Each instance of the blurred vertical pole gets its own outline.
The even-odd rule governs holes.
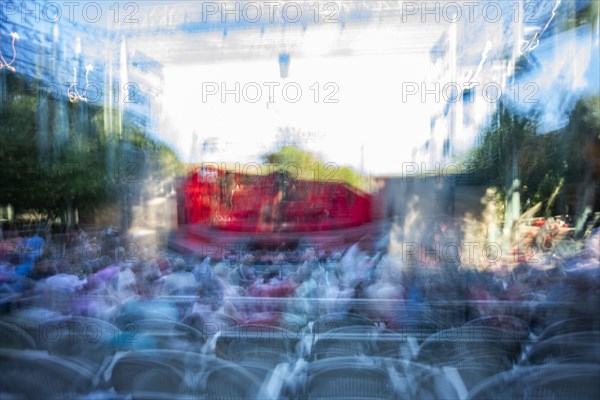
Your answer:
[[[56,140],[58,130],[56,126],[56,121],[59,119],[60,115],[58,108],[61,103],[66,100],[58,87],[52,83],[52,87],[41,89],[40,87],[40,95],[44,92],[48,97],[52,99],[52,113],[54,116],[54,120],[51,129],[51,137],[48,144],[49,162],[51,164],[56,164],[54,157],[55,152],[54,147]],[[56,23],[52,28],[52,39],[50,49],[49,62],[49,66],[48,66],[50,74],[55,80],[55,82],[59,82],[59,61],[63,60],[60,56],[58,39],[59,37],[59,28]],[[52,237],[52,221],[48,220],[46,241],[50,242]]]
[[[36,116],[37,118],[37,141],[38,163],[41,166],[45,165],[47,160],[48,144],[48,122],[49,118],[48,97],[47,93],[40,90],[40,82],[44,82],[48,71],[47,64],[46,47],[43,41],[39,45],[35,60],[36,66],[36,75],[34,83],[34,96],[37,100]]]
[[[116,154],[117,142],[115,125],[114,120],[114,104],[118,99],[120,94],[119,89],[119,82],[113,82],[114,76],[114,48],[111,41],[106,47],[107,55],[107,66],[105,70],[105,79],[103,105],[103,125],[106,144],[105,166],[104,164],[105,175],[110,183],[113,183],[112,179],[111,172],[116,164]]]
[[[77,113],[74,114],[74,134],[76,134],[79,139],[80,146],[89,141],[89,124],[87,123],[89,118],[89,106],[87,101],[83,101],[78,103]],[[81,89],[80,92],[83,93],[88,89],[85,77],[87,73],[85,63],[82,58],[79,58],[78,63],[78,71],[80,71],[81,81],[80,85]]]
[[[193,162],[195,158],[195,152],[197,151],[198,143],[198,136],[195,130],[194,130],[192,134],[192,144],[188,161]],[[200,163],[201,167],[204,161],[202,156],[202,152],[201,151],[200,158]]]
[[[128,94],[124,92],[117,99],[118,103],[117,123],[116,127],[119,146],[118,147],[118,155],[115,166],[119,182],[118,184],[121,189],[122,199],[121,210],[122,208],[122,224],[124,231],[128,231],[130,227],[132,207],[131,202],[131,195],[128,184],[121,181],[120,171],[122,170],[122,166],[126,165],[132,160],[126,160],[125,157],[129,152],[125,149],[124,126],[124,114],[125,112],[124,101]],[[120,89],[126,88],[128,76],[127,71],[127,64],[128,60],[127,53],[126,39],[122,37],[119,50],[119,80],[118,84]]]
[[[454,218],[455,214],[456,191],[457,180],[459,179],[457,174],[455,178],[450,180],[450,186],[451,184],[450,190],[449,203],[449,207],[448,212],[450,217]]]
[[[449,54],[450,81],[454,83],[457,81],[457,70],[458,62],[457,58],[458,44],[458,24],[455,18],[450,24],[449,46],[450,50]],[[457,122],[456,101],[453,100],[450,105],[449,116],[449,131],[447,137],[448,142],[447,147],[443,145],[442,148],[442,158],[446,163],[452,156],[455,143],[456,128]]]
[[[516,139],[514,130],[517,125],[517,121],[513,119],[511,122],[511,126],[506,128],[514,132],[510,136],[512,149],[511,160],[512,164],[511,169],[509,188],[505,201],[505,225],[503,230],[505,235],[504,247],[503,251],[508,251],[508,247],[513,241],[517,239],[514,235],[517,233],[512,226],[518,219],[520,215],[520,192],[519,169],[516,144]],[[514,76],[517,62],[522,55],[523,36],[524,34],[523,22],[524,18],[513,18],[513,24],[514,40],[511,60],[507,68],[507,76]],[[525,11],[523,1],[519,0],[514,6],[519,8],[515,9],[516,15],[521,16],[525,15]]]
[[[515,116],[510,121],[510,126],[506,128],[512,132],[509,136],[510,140],[511,156],[511,173],[506,175],[511,177],[507,192],[505,202],[506,207],[505,212],[504,240],[505,250],[508,251],[508,246],[514,241],[515,227],[514,226],[520,215],[520,191],[519,170],[517,144],[517,135],[521,135],[521,132],[515,132],[519,124]]]
[[[365,164],[364,153],[364,145],[365,144],[361,145],[361,176],[364,177],[365,171],[365,167],[364,162]]]
[[[595,18],[595,25],[596,25],[594,31],[595,38],[594,43],[597,49],[600,45],[600,2],[594,2],[593,1],[591,9],[590,7],[590,12],[592,16],[591,20],[593,21]],[[594,14],[595,12],[595,17],[594,19]]]
[[[289,74],[290,57],[290,53],[280,53],[279,56],[280,76],[283,80],[284,79],[288,78]]]
[[[127,53],[127,48],[125,39],[123,38],[120,45],[119,62],[119,84],[120,88],[124,88],[128,87],[127,84],[128,77],[127,64],[128,60]],[[122,93],[122,97],[118,99],[118,127],[117,125],[118,133],[118,137],[121,139],[123,132],[123,122],[125,109],[124,104],[124,100],[128,95],[128,93]]]
[[[516,64],[518,59],[521,55],[521,51],[523,36],[523,18],[519,18],[524,15],[523,2],[522,0],[518,0],[515,4],[516,9],[515,11],[515,15],[520,16],[513,19],[513,36],[514,40],[511,59],[508,67],[509,71],[509,76],[514,76]]]
[[[54,115],[52,131],[53,138],[52,143],[52,162],[58,165],[62,151],[62,146],[68,137],[68,120],[67,99],[63,93],[56,93],[56,97],[54,100]],[[55,77],[60,81],[68,82],[72,77],[66,75],[66,71],[71,71],[68,69],[61,71],[58,66],[64,61],[64,51],[60,48],[61,44],[59,39],[60,35],[60,31],[58,25],[53,26],[53,36],[52,53],[53,64],[51,68]]]
[[[8,93],[6,77],[6,73],[2,73],[1,75],[0,73],[0,111],[2,111],[4,107],[5,102],[8,100]]]

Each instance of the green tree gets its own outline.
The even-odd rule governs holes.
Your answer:
[[[482,143],[471,151],[469,158],[475,176],[484,176],[492,178],[487,182],[483,182],[495,187],[503,200],[514,179],[518,178],[524,191],[524,201],[529,199],[531,204],[543,202],[542,210],[549,214],[559,213],[563,211],[555,206],[554,200],[563,187],[573,184],[587,183],[592,185],[598,180],[600,168],[598,155],[600,139],[600,97],[579,100],[569,116],[569,123],[560,130],[541,135],[537,131],[537,113],[523,116],[501,103],[490,123],[482,130]]]
[[[176,156],[166,145],[148,137],[142,128],[126,115],[122,137],[117,139],[113,133],[104,131],[104,109],[100,107],[84,103],[69,103],[62,99],[54,99],[50,95],[35,92],[36,83],[12,76],[7,79],[7,96],[0,106],[0,166],[0,204],[11,204],[17,214],[29,211],[52,218],[59,216],[76,208],[82,213],[90,212],[106,204],[119,201],[123,193],[138,194],[147,179],[167,179],[181,173],[181,165]],[[53,123],[58,120],[61,107],[65,110],[66,123]]]
[[[340,166],[332,162],[325,162],[317,155],[294,146],[287,145],[274,152],[268,154],[264,156],[265,161],[275,166],[275,171],[286,171],[299,179],[308,180],[313,180],[323,182],[341,182],[349,185],[353,187],[361,189],[364,185],[362,176],[352,168],[347,166]]]

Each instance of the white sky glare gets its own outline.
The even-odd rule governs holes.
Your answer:
[[[423,99],[423,85],[444,84],[455,80],[461,86],[465,71],[479,71],[476,78],[480,88],[488,82],[504,85],[511,73],[511,67],[505,56],[513,49],[502,24],[483,23],[465,28],[460,40],[453,39],[451,24],[423,24],[419,20],[413,23],[381,22],[373,21],[342,26],[335,24],[312,25],[282,29],[271,27],[262,32],[254,27],[229,31],[226,36],[218,32],[201,32],[192,37],[181,34],[172,40],[181,47],[183,55],[164,64],[164,89],[162,99],[166,123],[160,136],[174,147],[184,162],[260,162],[262,155],[274,149],[274,142],[281,129],[290,129],[305,135],[304,148],[322,155],[323,161],[360,168],[364,159],[364,172],[375,175],[394,175],[402,172],[402,162],[413,162],[413,150],[417,147],[435,159],[451,131],[455,154],[465,151],[494,108],[493,102],[481,100],[481,90],[475,104],[459,112],[445,119],[447,109],[443,100]],[[539,65],[517,82],[524,86],[528,80],[537,84],[535,101],[521,106],[534,107],[542,112],[542,127],[551,130],[564,125],[569,111],[586,88],[592,93],[598,89],[598,33],[585,26],[546,37],[532,54]],[[192,149],[194,131],[200,144],[208,138],[219,138],[220,151],[202,155],[199,148]],[[280,53],[290,53],[289,77],[281,79],[278,57]],[[403,99],[403,84],[419,85],[419,94]],[[455,60],[451,48],[463,51],[464,60]],[[463,69],[453,74],[451,64]],[[218,91],[213,94],[202,93],[207,88]],[[439,57],[440,41],[445,49]],[[222,88],[230,91],[223,99]],[[292,86],[283,94],[285,84]],[[423,146],[429,139],[431,146]]]
[[[361,146],[364,146],[365,172],[381,174],[399,172],[401,161],[410,161],[413,147],[423,143],[429,135],[429,106],[420,102],[418,97],[402,103],[402,82],[423,82],[430,63],[427,45],[421,53],[391,54],[376,49],[391,46],[384,41],[397,40],[396,36],[377,30],[368,30],[354,42],[356,48],[368,47],[373,53],[358,52],[346,55],[330,54],[331,39],[319,44],[314,39],[320,37],[318,33],[307,33],[305,46],[311,47],[312,51],[303,51],[309,56],[295,57],[292,51],[288,79],[281,79],[278,58],[261,58],[214,63],[202,63],[186,65],[166,65],[165,70],[165,86],[163,102],[169,122],[168,129],[174,130],[177,143],[172,143],[185,161],[200,161],[200,154],[191,155],[193,131],[197,133],[199,143],[209,137],[218,137],[222,144],[231,144],[222,152],[203,156],[205,161],[219,161],[242,162],[259,161],[259,156],[271,150],[279,129],[288,127],[310,135],[303,147],[323,155],[324,161],[361,168]],[[234,94],[227,94],[223,102],[221,84],[233,91],[239,82],[241,96],[238,104]],[[203,88],[214,83],[219,93],[203,96]],[[274,102],[269,101],[269,88],[264,82],[275,82],[273,90]],[[255,84],[262,89],[260,100],[251,102],[257,95]],[[292,102],[296,94],[296,86],[303,91],[297,102]],[[289,84],[286,100],[283,90],[285,84]],[[245,97],[243,88],[250,83]]]

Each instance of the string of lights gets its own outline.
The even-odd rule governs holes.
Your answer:
[[[86,67],[86,76],[85,74],[86,83],[81,94],[77,91],[77,68],[78,67],[74,66],[74,75],[73,84],[69,87],[67,91],[67,95],[71,103],[74,103],[78,101],[88,102],[88,98],[86,97],[87,93],[87,89],[89,85],[89,79],[88,81],[89,72],[93,70],[93,66],[89,63]]]
[[[10,35],[12,39],[12,46],[13,56],[10,62],[7,62],[3,55],[1,51],[0,52],[0,71],[4,68],[6,68],[13,72],[16,72],[16,68],[13,67],[17,55],[15,45],[16,40],[20,39],[18,33],[14,32],[13,31]]]

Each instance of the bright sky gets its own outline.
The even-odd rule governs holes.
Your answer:
[[[166,66],[163,104],[169,119],[169,130],[174,132],[171,142],[176,146],[182,158],[191,161],[200,161],[200,154],[190,159],[193,132],[196,131],[200,143],[208,137],[217,137],[227,145],[225,151],[205,157],[204,161],[220,161],[241,162],[258,161],[260,156],[271,149],[279,128],[289,127],[313,135],[305,144],[306,149],[323,153],[324,161],[361,168],[361,146],[364,146],[365,172],[380,174],[398,172],[402,161],[411,161],[412,147],[422,144],[429,135],[430,106],[421,103],[418,98],[403,104],[401,93],[403,82],[423,82],[430,63],[426,47],[422,53],[394,54],[385,51],[372,55],[317,56],[328,51],[327,45],[310,39],[311,56],[296,59],[292,53],[288,79],[281,80],[278,59],[258,59],[212,64]],[[302,95],[296,104],[285,100],[281,88],[287,83],[297,84],[302,89]],[[387,44],[381,40],[396,40],[393,36],[375,33],[375,37],[361,37],[356,46],[376,43],[384,49]],[[228,89],[234,89],[236,81],[240,83],[241,102],[235,103],[235,96],[230,93],[222,103],[220,86],[223,81]],[[255,87],[248,86],[247,96],[243,96],[244,85],[255,82],[262,89],[262,95],[257,103],[247,101],[258,96]],[[203,98],[203,85],[216,83],[219,93]],[[281,84],[273,89],[275,103],[269,104],[269,88],[263,82],[275,82]],[[288,93],[290,99],[297,93],[291,86]],[[325,103],[327,94],[332,100],[337,99],[338,103]],[[316,86],[319,88],[319,99],[315,102]]]

